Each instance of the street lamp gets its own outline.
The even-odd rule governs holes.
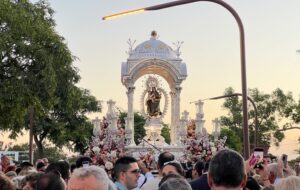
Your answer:
[[[111,19],[115,17],[146,11],[151,11],[163,9],[167,8],[196,2],[201,1],[206,1],[215,3],[220,5],[227,9],[233,16],[238,24],[240,36],[240,48],[241,68],[241,79],[242,85],[243,119],[243,132],[244,152],[244,156],[247,160],[248,159],[250,155],[249,132],[248,126],[247,105],[247,91],[246,72],[246,68],[245,47],[244,30],[242,22],[239,16],[235,10],[228,4],[225,2],[221,0],[177,0],[179,1],[170,2],[143,8],[133,10],[119,13],[103,17],[102,19],[105,20]]]
[[[247,98],[251,103],[254,109],[255,115],[255,122],[254,120],[255,129],[254,142],[256,148],[258,144],[258,114],[256,105],[254,101],[251,97],[247,96]],[[220,96],[215,97],[211,98],[203,99],[206,100],[215,100],[229,97],[238,96],[242,96],[242,93],[235,93],[231,94]]]

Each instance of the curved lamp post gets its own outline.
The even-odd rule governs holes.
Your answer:
[[[254,101],[251,97],[247,96],[247,98],[251,103],[254,109],[255,115],[255,119],[254,123],[255,127],[254,144],[256,148],[258,145],[258,116],[257,109],[256,105]],[[242,96],[242,93],[235,93],[231,94],[220,96],[204,99],[205,100],[214,100],[230,97],[238,96]]]
[[[115,17],[146,11],[151,11],[163,9],[167,8],[196,2],[201,1],[206,1],[215,3],[220,5],[227,9],[233,16],[238,24],[240,36],[240,48],[241,68],[241,79],[242,85],[243,119],[243,132],[244,152],[244,156],[247,160],[248,159],[250,155],[249,133],[248,125],[247,108],[247,91],[246,72],[246,68],[245,47],[244,30],[242,22],[239,16],[235,10],[228,4],[225,2],[221,0],[177,0],[179,1],[170,2],[152,6],[133,10],[115,14],[103,17],[102,20],[107,20]]]

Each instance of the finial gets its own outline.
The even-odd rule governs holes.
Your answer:
[[[154,29],[151,33],[151,37],[155,39],[157,38],[157,33]]]

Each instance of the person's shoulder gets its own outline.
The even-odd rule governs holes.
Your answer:
[[[150,190],[157,189],[159,185],[159,183],[161,179],[162,178],[156,177],[154,179],[148,180],[147,181],[141,188],[141,190]]]
[[[201,177],[197,179],[191,181],[190,184],[193,190],[205,190],[210,189],[208,185],[207,178],[205,177]]]

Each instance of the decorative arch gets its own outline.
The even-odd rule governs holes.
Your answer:
[[[130,77],[132,82],[134,83],[141,77],[148,74],[154,74],[158,75],[162,77],[166,80],[169,85],[170,89],[175,88],[175,85],[182,82],[182,77],[178,70],[177,69],[173,64],[161,59],[147,59],[149,60],[144,60],[138,63],[132,68],[128,74]]]
[[[153,74],[158,75],[165,79],[169,86],[170,90],[169,94],[170,96],[171,126],[171,143],[176,145],[176,129],[179,124],[180,112],[180,101],[181,85],[182,81],[186,79],[187,73],[186,65],[179,56],[178,51],[177,53],[168,46],[155,38],[151,38],[150,40],[144,42],[135,48],[135,50],[131,50],[128,57],[127,61],[122,63],[121,68],[121,81],[123,85],[127,88],[128,108],[127,123],[127,127],[133,131],[132,136],[133,139],[134,127],[133,100],[136,81],[141,77],[145,75]],[[169,95],[164,90],[164,96]],[[167,99],[167,103],[169,103],[169,99]],[[169,106],[165,106],[166,109]]]

